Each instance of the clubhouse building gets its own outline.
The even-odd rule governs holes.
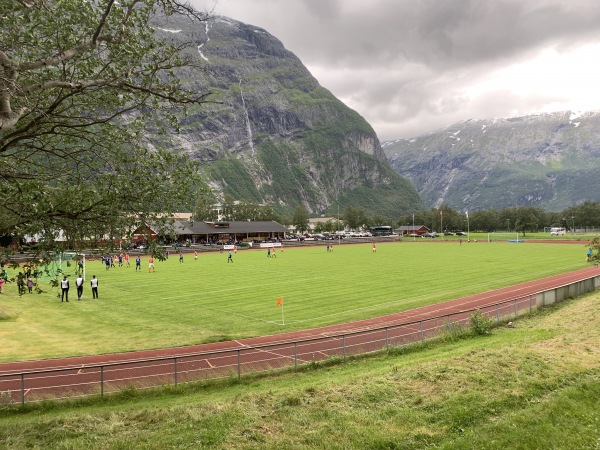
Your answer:
[[[210,222],[183,220],[176,220],[164,231],[150,225],[141,226],[133,232],[133,243],[139,243],[147,241],[161,240],[166,243],[173,242],[196,244],[234,242],[275,241],[284,239],[288,229],[279,223],[272,221],[222,221]]]

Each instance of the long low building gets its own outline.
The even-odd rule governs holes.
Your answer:
[[[163,231],[151,225],[139,227],[133,234],[134,242],[160,239],[167,241],[174,240],[178,242],[203,243],[210,243],[234,241],[243,242],[273,240],[283,239],[288,231],[286,227],[274,221],[228,221],[212,222],[176,220],[167,230]]]

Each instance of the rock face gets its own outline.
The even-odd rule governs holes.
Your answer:
[[[411,139],[384,142],[383,147],[392,167],[412,181],[427,206],[436,207],[443,203],[460,210],[471,210],[519,206],[538,206],[551,211],[559,211],[587,200],[600,201],[600,112],[575,113],[569,111],[503,119],[474,120],[458,123],[442,130]]]
[[[293,210],[300,203],[313,213],[331,213],[348,205],[362,208],[368,213],[392,217],[423,207],[415,188],[391,167],[371,126],[358,114],[344,105],[316,81],[296,56],[284,48],[281,42],[262,29],[223,17],[216,17],[200,27],[182,20],[160,25],[156,31],[176,40],[192,33],[197,37],[198,50],[202,63],[199,69],[187,69],[178,75],[199,92],[214,91],[210,99],[217,102],[190,110],[181,123],[180,133],[172,138],[177,150],[182,149],[201,163],[210,187],[218,194],[230,194],[233,198],[269,203],[282,212]]]

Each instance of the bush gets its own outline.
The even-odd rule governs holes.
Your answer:
[[[480,310],[477,310],[474,314],[470,316],[470,326],[473,333],[477,335],[485,335],[490,333],[492,328],[494,325],[494,320],[482,314]]]

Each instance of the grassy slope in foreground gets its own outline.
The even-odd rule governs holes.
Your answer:
[[[600,294],[593,293],[544,311],[539,315],[517,321],[516,328],[497,328],[488,336],[463,340],[448,338],[445,343],[429,344],[419,351],[396,352],[318,369],[210,386],[189,386],[143,394],[131,392],[118,398],[83,402],[75,405],[42,405],[19,412],[4,409],[0,423],[0,443],[7,448],[73,448],[106,449],[129,448],[162,449],[166,448],[357,449],[424,449],[506,449],[564,449],[597,448],[600,441],[600,329]]]
[[[1,321],[0,360],[7,361],[179,346],[217,340],[242,338],[316,327],[379,316],[585,267],[585,247],[580,245],[486,243],[445,243],[426,241],[377,245],[377,254],[372,253],[370,244],[334,246],[333,253],[327,253],[324,245],[307,248],[287,248],[269,260],[265,251],[243,251],[234,256],[234,264],[227,263],[227,253],[200,254],[197,264],[189,253],[185,255],[183,265],[175,254],[168,261],[156,263],[156,273],[148,273],[146,257],[141,272],[136,273],[133,267],[105,270],[99,261],[90,261],[87,268],[87,280],[83,301],[77,302],[74,286],[70,290],[70,303],[61,303],[54,291],[42,295],[28,294],[19,299],[14,285],[5,286],[0,298],[0,306],[14,319]],[[99,300],[92,300],[88,281],[94,273],[100,279]],[[285,325],[282,325],[282,310],[275,305],[280,296],[284,297]]]

